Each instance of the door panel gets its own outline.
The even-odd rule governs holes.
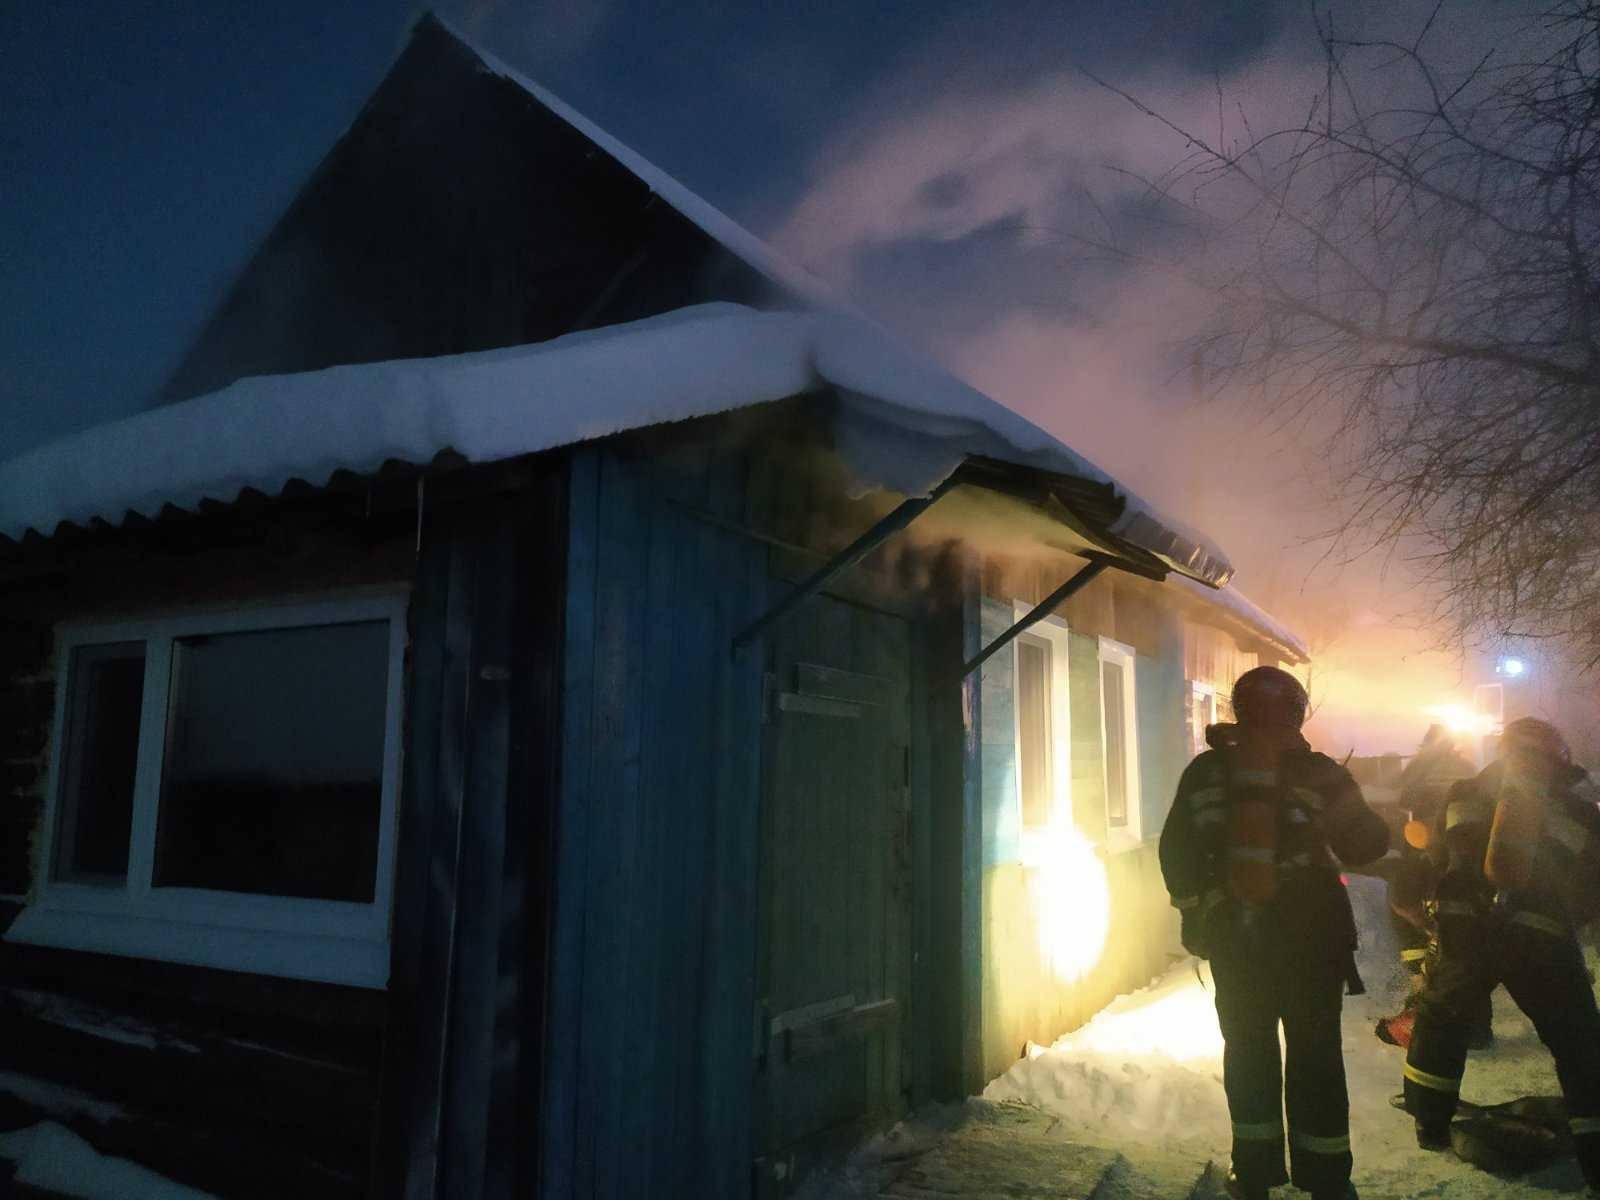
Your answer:
[[[902,1040],[907,1023],[911,884],[909,809],[908,628],[904,620],[827,597],[809,600],[774,638],[766,739],[762,863],[761,1028],[758,1032],[758,1144],[770,1163],[812,1138],[893,1119],[903,1108]]]

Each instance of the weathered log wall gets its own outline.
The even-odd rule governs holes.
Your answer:
[[[0,1128],[15,1128],[45,1118],[61,1121],[104,1153],[130,1158],[177,1179],[227,1196],[358,1196],[366,1193],[387,1002],[384,992],[0,942]],[[415,551],[414,483],[355,485],[278,501],[254,496],[231,508],[132,522],[125,530],[65,530],[53,543],[10,548],[0,563],[0,755],[6,789],[0,800],[0,889],[9,894],[3,922],[8,925],[41,872],[37,849],[49,761],[57,666],[51,643],[56,622],[328,594],[355,587],[408,583]]]

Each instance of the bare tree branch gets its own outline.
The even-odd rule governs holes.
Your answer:
[[[1567,639],[1600,666],[1600,121],[1600,0],[1558,0],[1463,70],[1447,69],[1432,44],[1446,0],[1439,0],[1411,39],[1378,42],[1334,36],[1332,20],[1312,11],[1326,62],[1326,88],[1301,122],[1256,135],[1240,115],[1236,143],[1225,128],[1208,141],[1111,82],[1089,76],[1185,141],[1183,160],[1149,186],[1180,209],[1205,240],[1189,259],[1218,300],[1216,319],[1193,344],[1189,361],[1198,389],[1248,385],[1267,411],[1331,428],[1326,458],[1338,468],[1345,508],[1329,534],[1331,555],[1377,546],[1422,567],[1437,587],[1438,611],[1453,637],[1506,634]]]

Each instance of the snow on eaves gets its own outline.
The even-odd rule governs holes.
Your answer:
[[[1231,574],[1220,549],[1151,508],[1041,428],[896,344],[868,323],[840,313],[765,312],[733,304],[708,304],[530,345],[456,356],[342,366],[308,373],[243,379],[214,393],[90,429],[0,464],[0,534],[20,540],[29,529],[48,536],[62,523],[120,522],[131,512],[154,518],[165,505],[188,509],[205,500],[231,502],[248,488],[274,495],[293,479],[321,485],[341,470],[370,473],[389,460],[425,464],[447,448],[476,463],[496,461],[627,431],[757,405],[831,385],[842,396],[835,441],[863,491],[879,487],[907,495],[925,495],[972,454],[1115,485],[1127,507],[1110,531],[1160,555],[1173,540],[1193,539],[1193,556]]]
[[[1310,649],[1301,638],[1233,587],[1228,585],[1216,590],[1175,573],[1170,577],[1202,603],[1221,610],[1255,634],[1287,651],[1300,662],[1310,661]]]
[[[121,521],[128,512],[153,517],[167,504],[186,510],[206,499],[230,503],[248,488],[274,495],[293,479],[324,485],[336,471],[370,472],[389,460],[426,464],[447,447],[475,462],[494,461],[662,422],[698,416],[793,394],[813,384],[796,316],[750,312],[729,306],[687,310],[529,345],[463,355],[340,366],[312,372],[246,378],[208,395],[142,412],[35,449],[0,465],[0,534],[19,539],[29,528],[49,536],[60,522]]]

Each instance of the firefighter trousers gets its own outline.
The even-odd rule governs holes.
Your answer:
[[[1436,971],[1439,955],[1438,939],[1399,916],[1394,916],[1393,921],[1402,964],[1411,977],[1410,990],[1406,1003],[1406,1008],[1413,1008],[1426,987],[1429,976]],[[1493,1042],[1491,993],[1485,992],[1472,1003],[1469,1024],[1469,1047],[1481,1049]]]
[[[1347,1092],[1341,1041],[1340,1015],[1346,976],[1343,963],[1305,964],[1282,956],[1253,955],[1246,957],[1218,956],[1212,960],[1216,1004],[1224,1045],[1224,1084],[1233,1128],[1233,1167],[1246,1188],[1268,1188],[1289,1180],[1317,1196],[1343,1196],[1351,1171]],[[1290,1171],[1284,1169],[1285,1109],[1287,1114]],[[1278,1032],[1281,1022],[1283,1033],[1282,1056]]]
[[[1590,1187],[1600,1187],[1600,1013],[1577,938],[1545,918],[1510,913],[1441,920],[1440,955],[1418,1000],[1416,1021],[1404,1071],[1405,1107],[1424,1125],[1440,1130],[1447,1127],[1457,1108],[1472,1015],[1497,984],[1503,984],[1552,1054],[1566,1102],[1577,1156]]]

